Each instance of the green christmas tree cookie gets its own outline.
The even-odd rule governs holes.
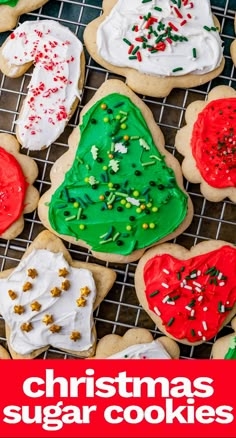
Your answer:
[[[179,228],[186,227],[191,219],[191,210],[187,195],[178,185],[175,173],[179,173],[179,168],[175,159],[158,144],[155,144],[154,137],[157,133],[161,144],[162,136],[151,118],[152,129],[148,126],[150,121],[149,111],[143,103],[119,81],[108,81],[94,98],[89,109],[85,108],[80,129],[80,138],[78,144],[71,146],[76,149],[71,165],[67,164],[68,159],[60,160],[60,164],[68,169],[63,176],[63,180],[59,181],[55,171],[52,175],[53,186],[49,194],[41,200],[39,214],[42,210],[41,219],[45,224],[45,218],[43,201],[49,203],[46,223],[52,230],[66,239],[80,245],[85,243],[101,258],[108,258],[106,253],[123,256],[118,261],[125,261],[136,252],[135,260],[140,257],[144,249],[179,232]]]

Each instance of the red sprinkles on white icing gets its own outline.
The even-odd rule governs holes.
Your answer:
[[[70,30],[56,22],[49,20],[24,22],[19,28],[12,33],[3,50],[3,56],[7,59],[10,64],[14,65],[11,70],[11,74],[14,74],[15,66],[20,66],[32,61],[35,66],[28,89],[28,93],[18,120],[18,135],[21,142],[22,146],[32,150],[37,150],[50,145],[63,131],[66,123],[70,117],[72,107],[80,93],[78,88],[78,84],[80,76],[80,59],[82,51],[82,44]]]

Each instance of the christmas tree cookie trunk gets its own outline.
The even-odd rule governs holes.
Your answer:
[[[45,226],[68,241],[91,249],[97,258],[124,263],[139,259],[146,248],[174,237],[184,231],[191,222],[193,212],[191,202],[183,188],[180,166],[175,158],[165,150],[163,135],[154,120],[150,111],[142,101],[120,81],[114,80],[107,82],[100,88],[91,101],[83,110],[80,126],[74,130],[69,140],[69,151],[54,164],[51,174],[52,187],[41,199],[39,205],[39,216]]]

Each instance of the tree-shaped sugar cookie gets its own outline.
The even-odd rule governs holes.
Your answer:
[[[33,358],[49,348],[49,345],[78,356],[87,357],[95,354],[96,332],[93,320],[93,310],[99,305],[114,283],[116,275],[111,269],[96,265],[72,260],[69,253],[59,239],[48,231],[42,231],[27,250],[18,266],[14,269],[3,271],[0,275],[0,311],[6,323],[6,330],[9,349],[13,358]]]
[[[231,322],[232,330],[233,328],[234,332],[226,336],[217,339],[213,346],[212,351],[212,355],[213,359],[236,359],[236,316]]]
[[[177,0],[103,0],[103,15],[90,23],[85,30],[84,37],[86,47],[92,57],[100,64],[109,70],[126,77],[128,85],[135,91],[142,94],[159,97],[167,96],[173,88],[184,88],[202,85],[219,75],[224,67],[222,43],[219,33],[220,25],[217,19],[212,15],[210,0]]]
[[[205,198],[213,202],[218,202],[228,197],[234,202],[236,202],[236,102],[236,92],[233,88],[226,86],[217,86],[210,92],[206,101],[196,101],[190,104],[186,111],[185,117],[187,125],[180,129],[176,136],[175,145],[178,150],[184,157],[182,166],[183,173],[187,180],[193,183],[200,183],[200,189]]]
[[[163,135],[155,123],[150,111],[143,102],[121,82],[115,80],[106,82],[98,91],[92,100],[83,110],[81,124],[72,134],[69,141],[70,150],[56,162],[51,173],[52,187],[41,199],[39,205],[39,216],[46,227],[60,235],[65,239],[76,244],[91,248],[96,257],[121,262],[136,260],[141,256],[145,248],[164,240],[170,239],[183,231],[189,224],[192,218],[192,205],[182,185],[182,177],[177,160],[165,150]]]
[[[22,231],[24,226],[24,214],[32,212],[37,206],[39,195],[37,190],[32,185],[37,177],[38,173],[38,169],[36,164],[33,159],[19,153],[20,146],[14,136],[2,133],[0,135],[0,238],[7,239],[12,239],[19,235]]]

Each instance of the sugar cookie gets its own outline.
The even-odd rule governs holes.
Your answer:
[[[20,147],[17,141],[13,135],[2,133],[0,133],[0,237],[4,239],[12,239],[18,236],[22,231],[24,227],[24,215],[33,211],[37,206],[39,194],[35,187],[32,185],[37,177],[38,173],[38,169],[36,164],[33,159],[27,156],[23,155],[19,152]]]
[[[200,189],[205,198],[213,202],[218,202],[228,197],[234,202],[236,202],[236,133],[235,129],[236,117],[236,92],[233,88],[226,86],[217,86],[208,95],[207,101],[198,101],[191,103],[187,109],[185,117],[187,125],[179,130],[176,137],[175,144],[177,149],[184,157],[182,165],[183,173],[187,180],[193,183],[200,183]]]
[[[0,311],[6,323],[6,332],[9,349],[13,358],[33,358],[49,348],[49,345],[80,357],[88,357],[95,354],[96,332],[93,320],[93,310],[99,305],[114,283],[116,275],[112,270],[98,265],[72,260],[69,253],[59,239],[47,231],[42,231],[27,250],[18,266],[14,269],[1,272],[0,277]]]
[[[180,352],[177,343],[171,339],[164,336],[154,340],[152,334],[147,330],[143,328],[134,328],[127,331],[124,336],[121,336],[114,334],[107,335],[101,339],[98,343],[96,351],[95,359],[102,359],[104,358],[111,359],[178,359]]]
[[[179,163],[164,147],[164,137],[157,126],[149,109],[122,81],[111,80],[103,84],[81,114],[81,124],[74,131],[69,140],[69,151],[56,162],[51,171],[52,186],[40,200],[38,210],[39,216],[45,227],[72,243],[90,248],[96,257],[105,260],[124,263],[138,259],[147,247],[178,235],[189,225],[192,219],[192,204],[183,187]]]
[[[16,135],[22,147],[32,150],[39,150],[47,147],[59,137],[75,110],[80,99],[84,79],[85,61],[82,44],[79,40],[68,28],[53,20],[43,20],[39,21],[26,21],[15,30],[4,43],[0,50],[0,68],[4,74],[12,78],[22,76],[33,63],[34,68],[27,95],[25,99],[17,121]]]
[[[200,243],[188,250],[176,244],[165,244],[157,246],[146,252],[139,262],[135,275],[135,285],[138,298],[142,306],[163,333],[184,344],[197,345],[209,340],[214,337],[223,326],[229,322],[236,312],[236,285],[235,281],[236,259],[236,248],[227,242],[210,240]]]
[[[224,67],[224,62],[222,44],[219,34],[220,25],[216,17],[212,16],[210,0],[199,0],[174,2],[170,0],[162,0],[161,2],[136,0],[103,0],[103,15],[89,24],[85,30],[84,37],[86,47],[92,57],[101,65],[110,70],[127,78],[127,84],[136,92],[146,95],[161,97],[167,96],[173,88],[184,88],[202,85],[219,75]]]
[[[4,32],[10,30],[14,28],[20,15],[27,13],[39,8],[45,4],[46,4],[48,0],[0,0],[0,32]]]

